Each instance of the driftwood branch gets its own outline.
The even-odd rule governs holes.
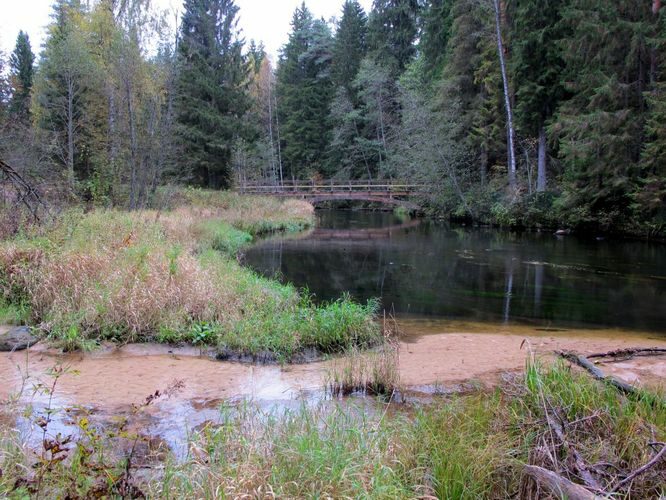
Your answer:
[[[14,169],[0,158],[0,170],[15,189],[17,194],[17,203],[25,205],[33,217],[35,221],[40,221],[39,212],[40,207],[44,212],[48,213],[48,207],[34,187],[30,184]]]
[[[655,356],[666,355],[666,348],[658,348],[638,348],[620,349],[602,353],[597,353],[586,356],[588,359],[601,358],[615,358],[619,357],[626,358],[630,358],[636,356]]]
[[[585,369],[597,380],[606,382],[617,388],[621,392],[628,394],[636,394],[639,390],[632,385],[624,382],[614,377],[606,376],[603,371],[593,364],[589,359],[584,356],[569,352],[558,352],[559,355],[565,359]]]
[[[583,368],[597,380],[607,383],[614,387],[619,391],[627,395],[634,396],[638,396],[647,394],[636,387],[623,381],[611,376],[606,376],[602,370],[596,366],[585,356],[570,352],[565,352],[555,351],[563,358]],[[651,401],[652,406],[666,406],[666,400],[662,397],[658,395],[654,395],[654,397]]]
[[[558,474],[538,466],[532,465],[528,465],[523,468],[523,473],[535,481],[540,486],[544,488],[554,496],[558,498],[566,498],[570,500],[593,500],[601,498],[597,496],[582,486],[574,483]]]
[[[611,493],[616,491],[632,481],[637,477],[650,469],[666,458],[666,445],[662,445],[661,450],[648,462],[644,465],[634,471],[616,485],[611,491]]]
[[[583,458],[576,448],[566,439],[566,423],[562,417],[552,408],[545,408],[545,414],[548,426],[553,432],[560,443],[566,450],[570,458],[572,459],[576,474],[580,477],[589,488],[596,490],[600,490],[601,486],[591,473],[588,466]]]

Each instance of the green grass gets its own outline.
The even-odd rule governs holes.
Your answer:
[[[567,440],[589,465],[605,472],[596,476],[604,490],[610,491],[619,480],[649,461],[654,454],[647,443],[666,440],[666,410],[652,405],[651,398],[630,399],[559,362],[545,367],[531,362],[523,378],[506,382],[494,391],[434,400],[426,405],[387,405],[383,400],[355,402],[350,400],[324,402],[311,406],[304,404],[295,410],[263,410],[247,402],[221,405],[219,419],[191,434],[188,454],[183,461],[168,456],[153,477],[135,476],[132,483],[150,498],[262,497],[269,493],[282,498],[412,498],[425,496],[460,499],[544,497],[521,473],[525,464],[539,465],[579,483],[580,479],[571,471],[567,446],[553,445],[553,434],[546,422],[544,410],[556,411],[566,424]],[[13,485],[20,484],[33,473],[43,477],[42,496],[66,497],[75,487],[77,496],[88,496],[102,480],[109,494],[118,494],[124,461],[112,453],[113,445],[99,434],[82,433],[77,450],[89,448],[92,453],[74,470],[66,461],[28,467],[31,455],[20,442],[20,434],[3,428],[0,420],[0,497],[17,493]],[[659,498],[665,491],[662,466],[651,469],[634,480],[630,490],[622,487],[613,498]]]
[[[250,233],[237,229],[226,222],[218,220],[211,220],[201,223],[199,227],[203,234],[203,240],[213,249],[229,255],[234,255],[244,247],[252,242],[253,238]]]
[[[309,347],[324,353],[338,352],[353,346],[363,347],[381,341],[381,328],[373,320],[377,304],[357,304],[347,297],[323,306],[314,304],[306,292],[261,277],[238,264],[236,254],[258,234],[270,230],[295,230],[312,225],[314,218],[311,205],[298,201],[269,199],[195,190],[184,190],[185,202],[165,212],[147,211],[129,212],[100,210],[87,213],[70,209],[50,225],[28,229],[11,240],[0,244],[0,288],[8,304],[0,310],[9,318],[42,325],[42,333],[65,350],[89,349],[105,339],[121,343],[151,341],[215,346],[245,354],[269,352],[279,359],[285,360]]]
[[[30,312],[29,307],[24,302],[10,303],[4,300],[0,300],[0,324],[9,325],[22,325],[26,323],[30,316]]]
[[[617,480],[648,461],[652,455],[646,443],[665,439],[664,410],[653,409],[647,401],[632,401],[583,375],[572,374],[564,365],[556,364],[547,368],[535,367],[525,378],[491,392],[456,397],[417,407],[377,405],[372,409],[352,403],[329,403],[276,414],[243,405],[240,409],[225,408],[220,426],[213,425],[193,435],[191,447],[194,452],[184,463],[168,462],[163,479],[149,484],[149,491],[156,497],[212,497],[215,490],[230,495],[261,496],[260,492],[271,491],[280,497],[412,498],[427,495],[446,499],[511,498],[534,490],[534,485],[523,480],[522,469],[525,464],[541,465],[579,482],[566,468],[567,454],[561,446],[553,448],[558,464],[551,463],[542,452],[550,434],[543,413],[543,400],[565,413],[568,423],[568,438],[589,464],[612,463],[611,474],[598,476],[605,489],[611,489]],[[632,498],[658,498],[666,491],[658,468],[636,479],[632,487]],[[625,498],[626,490],[620,490],[616,498]]]

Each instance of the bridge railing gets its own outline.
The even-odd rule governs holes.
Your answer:
[[[270,184],[262,182],[248,182],[236,187],[239,192],[247,194],[302,194],[325,193],[355,192],[408,193],[424,189],[424,185],[401,181],[379,180],[375,181],[361,180],[343,181],[331,180],[315,180],[309,181],[297,180],[295,181],[285,181],[281,184]]]

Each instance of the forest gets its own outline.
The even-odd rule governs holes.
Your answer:
[[[304,3],[294,11],[289,38],[273,62],[260,41],[246,40],[239,25],[243,13],[233,0],[185,0],[181,17],[151,8],[149,0],[55,0],[43,47],[32,47],[28,33],[20,32],[13,53],[0,55],[0,157],[52,200],[82,201],[93,206],[139,209],[152,205],[163,186],[189,185],[222,190],[254,180],[276,185],[288,180],[333,179],[408,180],[425,185],[421,202],[428,214],[457,220],[517,227],[566,228],[595,235],[608,232],[660,239],[666,231],[666,13],[659,0],[551,0],[375,0],[369,13],[355,0],[345,1],[336,20],[317,19]]]

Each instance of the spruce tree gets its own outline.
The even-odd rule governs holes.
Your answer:
[[[18,35],[15,48],[9,60],[12,86],[12,94],[10,108],[12,114],[22,117],[27,117],[30,105],[30,98],[32,90],[34,75],[34,66],[35,56],[31,49],[29,38],[27,33],[20,31]]]
[[[243,44],[237,25],[238,8],[233,0],[186,0],[181,26],[178,58],[180,70],[178,85],[179,96],[176,105],[177,130],[187,170],[196,184],[216,189],[228,187],[231,183],[232,151],[235,139],[243,134],[242,117],[249,107],[250,103],[246,87],[248,79],[248,68],[242,52]]]
[[[605,229],[625,223],[630,201],[629,195],[640,156],[642,132],[645,116],[645,92],[649,78],[649,44],[647,38],[649,24],[654,22],[650,4],[641,0],[632,0],[625,2],[607,2],[603,0],[570,0],[562,12],[563,36],[562,40],[563,56],[566,66],[563,79],[572,95],[561,106],[551,130],[559,139],[560,155],[565,167],[565,192],[564,202],[571,224],[596,227]]]
[[[282,153],[288,176],[302,178],[324,169],[325,155],[330,136],[330,127],[328,121],[333,90],[330,72],[333,46],[333,39],[329,28],[323,20],[315,20],[304,3],[294,13],[292,21],[292,31],[286,44],[281,53],[277,86],[280,118],[280,132],[283,145]]]
[[[656,233],[666,227],[666,55],[666,7],[662,7],[660,11],[653,12],[659,21],[652,42],[653,88],[646,93],[648,108],[648,112],[645,129],[646,140],[641,156],[639,173],[631,194],[633,202],[632,207],[635,215],[641,223],[647,224],[647,230],[651,233]]]
[[[56,146],[53,152],[54,159],[63,165],[67,181],[71,189],[75,188],[77,174],[89,170],[89,165],[91,148],[87,146],[86,127],[88,115],[86,107],[91,94],[98,88],[94,61],[82,26],[86,11],[79,0],[59,0],[53,7],[53,21],[48,30],[48,36],[45,42],[34,87],[38,123],[42,131],[47,134],[53,134],[53,141]]]
[[[424,60],[424,66],[423,71],[428,79],[433,80],[440,76],[446,60],[446,50],[449,39],[451,35],[452,21],[451,11],[454,0],[430,0],[423,14],[423,28],[419,44],[420,51]]]
[[[342,86],[350,93],[352,89],[352,83],[356,77],[362,60],[366,53],[367,17],[362,7],[357,0],[346,0],[343,6],[342,16],[337,29],[333,49],[332,74],[333,83],[337,87]]]
[[[451,8],[451,31],[446,52],[446,63],[443,69],[441,80],[437,86],[436,105],[447,115],[450,107],[455,107],[459,122],[459,127],[452,129],[461,135],[453,139],[463,142],[468,149],[476,153],[474,164],[478,166],[478,173],[474,176],[481,185],[485,185],[491,168],[497,165],[506,165],[507,158],[505,126],[506,122],[502,94],[502,79],[498,62],[493,15],[491,8],[482,9],[476,0],[455,0]]]
[[[369,27],[368,40],[370,52],[378,63],[389,68],[394,75],[398,75],[403,72],[416,53],[415,41],[418,33],[418,27],[417,23],[419,10],[419,4],[417,0],[374,0],[373,7],[369,17]]]
[[[531,0],[514,0],[512,52],[513,79],[516,95],[516,117],[523,134],[532,137],[538,137],[537,191],[546,191],[546,170],[547,148],[546,126],[564,96],[562,76],[564,65],[561,54],[561,48],[556,41],[562,38],[560,31],[561,10],[565,4],[565,0],[553,0],[546,2],[535,2]]]

